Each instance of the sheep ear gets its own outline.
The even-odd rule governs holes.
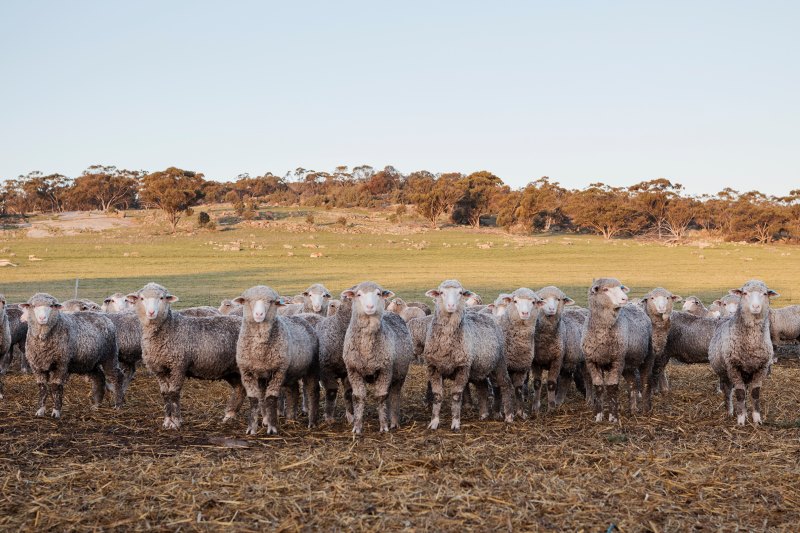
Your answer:
[[[139,295],[136,293],[130,293],[124,298],[131,303],[135,304],[139,298]]]
[[[233,302],[240,305],[243,305],[245,301],[245,298],[241,297],[238,297],[234,299]],[[228,305],[230,304],[225,304]]]
[[[683,300],[683,298],[681,296],[673,294],[671,297],[674,302],[678,302]]]
[[[565,297],[564,300],[564,305],[566,306],[575,305],[575,301],[572,299],[568,297]]]
[[[31,306],[31,304],[27,303],[20,303],[19,306],[22,309],[26,309],[26,310],[30,308]]]
[[[51,306],[52,308],[60,310],[63,307],[61,303],[56,303]]]
[[[434,298],[433,299],[437,298],[441,295],[441,291],[437,289],[431,289],[426,292],[425,295],[430,298]]]
[[[341,293],[341,297],[345,298],[354,299],[356,295],[355,291],[349,289],[347,290],[346,290]]]
[[[731,289],[730,291],[729,289],[729,294],[732,295],[741,297],[743,293],[744,292],[740,289]]]
[[[629,293],[630,289],[626,286],[625,285],[621,285],[620,287],[624,293]]]
[[[536,308],[537,307],[543,307],[545,303],[544,300],[540,300],[542,299],[535,301]]]
[[[717,305],[722,307],[723,303],[721,299],[716,299],[718,300],[714,300],[712,303]]]
[[[385,300],[386,299],[391,297],[395,295],[394,294],[392,291],[388,290],[383,290],[382,292],[382,296]]]
[[[324,298],[330,298],[332,297],[330,293],[329,292],[325,292],[323,295]]]
[[[179,299],[177,296],[171,295],[167,295],[165,299],[170,303],[174,303],[180,300]]]
[[[305,297],[309,296],[309,295],[308,291],[305,291],[300,294],[303,294],[301,295]]]
[[[599,290],[599,286],[595,285],[593,285],[590,290],[590,291],[592,294],[596,294]]]
[[[469,290],[465,289],[462,292],[462,297],[467,298],[468,298],[474,295],[475,293]]]
[[[767,295],[769,298],[773,298],[780,297],[779,293],[771,289],[768,289],[767,294]]]
[[[513,300],[513,298],[509,296],[505,296],[501,299],[506,303],[506,305],[510,304]]]
[[[488,309],[493,310],[494,310],[496,306],[495,305],[493,302],[492,304],[488,304],[487,307]]]
[[[279,297],[278,299],[274,301],[275,305],[279,307],[285,306],[289,305],[283,297]]]

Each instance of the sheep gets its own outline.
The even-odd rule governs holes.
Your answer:
[[[328,317],[335,315],[341,305],[341,300],[337,299],[331,299],[328,304],[327,318]]]
[[[192,307],[179,310],[177,312],[185,316],[192,317],[205,317],[218,316],[221,314],[218,309],[210,306],[198,306],[196,307]]]
[[[244,391],[236,363],[236,346],[242,318],[233,316],[190,317],[171,310],[171,304],[178,302],[178,297],[170,294],[166,288],[155,283],[149,283],[138,291],[127,295],[127,299],[133,304],[142,328],[142,358],[149,371],[155,374],[164,403],[165,415],[163,425],[164,429],[179,429],[182,423],[180,407],[180,395],[185,379],[189,377],[207,380],[224,380],[233,388],[226,407],[223,423],[233,419],[244,400]]]
[[[592,387],[588,386],[591,381],[581,347],[581,338],[583,325],[588,315],[588,309],[570,307],[563,310],[561,320],[564,331],[564,356],[560,374],[557,385],[556,398],[556,405],[561,405],[565,399],[570,380],[574,382],[578,391],[585,396],[587,402],[592,403]]]
[[[466,307],[470,307],[479,306],[483,304],[481,296],[479,294],[472,292],[470,296],[466,299],[465,304]]]
[[[412,319],[423,318],[426,316],[424,310],[418,307],[411,307],[401,298],[397,297],[387,306],[386,311],[400,315],[403,320],[407,323]]]
[[[800,305],[793,305],[791,306],[774,309],[770,309],[769,319],[771,336],[773,348],[782,343],[800,340]]]
[[[286,304],[276,291],[269,287],[261,285],[246,290],[234,301],[243,307],[243,316],[236,347],[236,361],[250,405],[250,417],[246,433],[251,436],[257,433],[259,412],[263,417],[262,424],[267,427],[267,434],[278,434],[277,404],[281,389],[285,391],[288,402],[287,417],[292,421],[297,415],[298,386],[301,379],[310,404],[308,428],[317,425],[319,397],[319,343],[313,327],[299,315],[287,317],[277,316],[277,308]]]
[[[729,320],[722,321],[717,328],[709,346],[709,363],[719,378],[729,415],[736,415],[738,426],[746,423],[745,401],[747,388],[749,389],[752,401],[751,406],[753,423],[759,426],[762,422],[760,410],[760,392],[764,378],[766,377],[774,354],[769,329],[770,299],[779,296],[777,292],[768,288],[764,282],[757,280],[750,280],[739,289],[732,289],[730,294],[737,297],[739,305]]]
[[[542,383],[542,371],[546,369],[548,373],[547,389],[548,393],[548,410],[554,409],[557,405],[557,388],[567,350],[568,333],[566,328],[573,325],[567,325],[564,317],[564,307],[576,303],[558,288],[554,286],[549,286],[541,289],[535,293],[537,299],[536,304],[538,311],[535,321],[533,359],[531,364],[534,390],[532,410],[536,412],[540,410]],[[506,316],[514,312],[513,306],[510,306]],[[573,373],[577,366],[577,362],[571,365]]]
[[[301,294],[302,298],[302,313],[315,313],[323,317],[327,316],[327,310],[331,296],[328,290],[321,284],[317,283],[310,286]]]
[[[715,300],[712,304],[708,306],[708,317],[716,319],[721,318],[722,314],[722,308],[720,300]]]
[[[619,379],[624,375],[630,386],[630,408],[634,410],[639,387],[636,372],[648,363],[647,359],[651,356],[650,344],[652,327],[647,316],[640,307],[628,305],[627,293],[629,289],[614,278],[601,278],[593,282],[588,294],[589,314],[582,331],[581,346],[593,385],[593,397],[595,421],[599,422],[603,420],[604,404],[603,395],[605,391],[610,407],[608,421],[615,422],[619,419],[618,406]]]
[[[68,313],[73,313],[81,311],[101,311],[101,306],[91,300],[83,299],[69,299],[61,303],[61,312]]]
[[[230,299],[223,299],[220,304],[218,308],[218,312],[223,315],[227,315],[242,316],[242,306],[236,304]]]
[[[133,307],[129,307],[126,311],[119,313],[107,313],[106,316],[111,320],[115,327],[116,331],[116,337],[118,348],[118,355],[119,365],[123,375],[122,388],[124,393],[126,393],[134,377],[136,369],[137,363],[142,360],[142,327],[137,314],[132,311]]]
[[[686,312],[678,311],[673,311],[670,316],[670,328],[663,356],[665,361],[673,358],[685,364],[707,364],[709,355],[709,345],[717,327],[721,323],[720,319],[705,317],[699,317]]]
[[[433,315],[429,315],[421,318],[415,318],[408,321],[407,325],[412,337],[412,342],[414,349],[414,358],[418,361],[420,361],[424,350],[428,329],[433,319],[432,320]]]
[[[291,316],[303,319],[308,323],[314,328],[322,322],[325,318],[327,318],[315,313],[299,313]]]
[[[504,339],[504,351],[507,369],[514,393],[514,401],[515,415],[521,418],[525,418],[523,387],[534,360],[534,330],[537,322],[539,296],[532,290],[527,288],[519,288],[512,293],[505,303],[508,311],[497,321]],[[499,398],[495,398],[498,407]]]
[[[278,314],[285,316],[291,316],[303,312],[304,305],[301,303],[290,303],[284,306],[283,306],[278,309]]]
[[[27,320],[27,313],[16,304],[9,304],[4,306],[8,318],[11,337],[11,345],[5,361],[0,360],[0,368],[8,369],[11,365],[15,348],[20,354],[20,371],[23,373],[30,373],[30,369],[25,354],[27,331],[28,327]]]
[[[325,405],[324,420],[329,423],[334,421],[335,405],[340,380],[344,391],[345,411],[348,424],[353,422],[352,391],[347,376],[347,371],[343,359],[343,348],[345,336],[351,319],[352,300],[342,295],[340,308],[335,315],[326,318],[315,327],[319,342],[320,374],[320,381],[325,391]]]
[[[682,300],[682,298],[663,288],[655,288],[642,297],[642,302],[645,311],[651,322],[652,327],[651,344],[652,356],[648,365],[645,369],[642,377],[645,381],[645,390],[643,398],[645,411],[650,411],[652,407],[652,396],[661,381],[666,366],[669,360],[666,349],[671,328],[671,321],[674,303]]]
[[[473,293],[465,288],[456,280],[445,280],[438,288],[427,291],[426,295],[436,301],[432,322],[428,329],[423,355],[433,393],[432,416],[428,429],[438,430],[443,391],[443,379],[452,379],[452,430],[459,430],[463,392],[468,382],[475,384],[479,399],[480,418],[485,419],[490,416],[488,404],[488,377],[493,376],[501,391],[506,422],[513,422],[513,395],[511,383],[507,370],[501,329],[492,317],[481,313],[465,312],[465,302]]]
[[[718,304],[720,308],[720,317],[725,318],[732,316],[738,308],[739,304],[739,297],[735,294],[728,294],[717,300],[716,299],[714,303]]]
[[[6,300],[4,295],[0,294],[0,400],[3,400],[3,378],[10,364],[11,358],[13,353],[12,350],[13,345],[12,340],[12,335],[10,322],[6,310]]]
[[[423,310],[426,316],[430,316],[432,313],[430,306],[425,303],[416,301],[411,301],[413,302],[408,302],[408,306],[411,307],[415,307],[419,308]]]
[[[366,396],[366,383],[374,383],[374,395],[378,405],[380,432],[387,432],[400,426],[400,412],[401,390],[406,378],[413,355],[411,335],[404,321],[396,314],[384,312],[385,300],[395,294],[373,282],[362,282],[341,294],[353,300],[350,320],[344,340],[343,357],[352,391],[353,403],[353,433],[362,434],[364,405]]]
[[[682,308],[683,311],[699,317],[704,317],[709,315],[709,310],[698,297],[694,296],[688,296],[684,301]]]
[[[134,309],[130,302],[126,299],[126,295],[119,292],[117,292],[104,299],[103,303],[101,306],[101,311],[109,313],[120,313]]]
[[[115,394],[115,408],[121,407],[123,400],[122,375],[118,365],[118,352],[114,325],[105,315],[93,312],[78,312],[71,314],[61,312],[62,305],[51,294],[37,293],[19,307],[29,312],[26,346],[26,356],[37,381],[39,392],[37,416],[44,416],[47,396],[51,396],[53,403],[52,416],[59,419],[61,415],[64,386],[70,374],[86,374],[92,377],[92,408],[98,408],[104,397],[106,380],[111,383]]]

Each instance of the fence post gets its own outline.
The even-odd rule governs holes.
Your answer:
[[[74,299],[77,299],[78,297],[79,284],[79,280],[77,277],[75,281],[74,295]]]

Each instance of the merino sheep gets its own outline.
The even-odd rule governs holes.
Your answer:
[[[612,422],[619,420],[618,405],[619,379],[624,375],[630,386],[630,406],[634,411],[637,396],[640,388],[636,373],[648,363],[647,359],[651,356],[650,344],[652,327],[647,316],[640,307],[627,305],[628,301],[627,293],[629,289],[614,278],[602,278],[594,281],[588,293],[589,315],[583,327],[581,345],[592,381],[595,418],[597,422],[603,421],[604,407],[603,395],[605,391],[610,408],[608,418]]]
[[[288,303],[287,305],[283,306],[278,309],[278,313],[283,316],[290,316],[301,313],[303,312],[304,304],[300,303]]]
[[[374,395],[378,404],[380,431],[385,432],[400,426],[400,412],[401,392],[413,355],[411,335],[404,321],[398,315],[384,312],[385,300],[395,294],[372,282],[363,282],[341,294],[353,300],[351,316],[343,347],[343,358],[352,390],[353,402],[353,433],[362,434],[364,405],[366,396],[366,383],[374,383]]]
[[[218,312],[223,315],[227,315],[242,316],[242,306],[235,303],[230,299],[223,299],[219,307],[218,308]]]
[[[683,311],[699,317],[704,317],[709,315],[709,310],[697,296],[688,296],[684,301],[682,308]]]
[[[432,313],[430,306],[425,303],[416,301],[411,301],[413,302],[408,302],[408,306],[411,307],[415,307],[419,308],[423,310],[426,316],[430,316]]]
[[[472,292],[470,296],[465,300],[465,307],[472,307],[479,306],[483,304],[482,298],[479,294]]]
[[[591,380],[581,348],[581,339],[583,326],[588,316],[588,309],[570,307],[563,310],[561,320],[564,331],[564,356],[557,387],[556,404],[561,405],[565,400],[570,381],[574,381],[578,392],[582,394],[591,405],[592,401],[592,394]]]
[[[341,305],[341,300],[337,299],[332,299],[328,302],[328,306],[327,317],[334,316],[339,309]]]
[[[239,368],[242,382],[250,402],[250,415],[247,434],[257,433],[259,413],[263,416],[262,424],[267,427],[267,434],[278,434],[277,403],[282,388],[288,400],[287,418],[293,420],[297,417],[298,387],[301,380],[310,405],[308,427],[317,425],[319,397],[319,371],[318,340],[313,328],[308,322],[299,316],[282,317],[277,315],[277,308],[286,304],[273,288],[265,286],[255,286],[245,291],[235,302],[243,306],[243,317],[236,347],[236,362]]]
[[[111,320],[115,327],[118,350],[118,355],[119,365],[123,375],[122,390],[126,393],[134,377],[136,369],[137,363],[142,360],[142,327],[136,312],[135,314],[130,307],[128,310],[120,313],[107,313],[106,316]]]
[[[27,333],[28,326],[27,321],[27,312],[20,308],[18,304],[7,304],[5,309],[9,324],[11,335],[11,345],[6,360],[0,363],[0,369],[4,366],[6,370],[11,366],[13,359],[15,349],[20,353],[20,371],[23,373],[30,373],[30,368],[25,354]]]
[[[645,389],[643,399],[644,411],[650,411],[652,407],[652,397],[660,382],[669,359],[666,349],[671,328],[671,319],[675,302],[681,301],[681,297],[663,288],[655,288],[647,293],[642,299],[645,312],[649,318],[652,326],[651,349],[653,354],[649,361],[648,367],[644,371],[642,377],[645,381]]]
[[[4,295],[0,294],[0,399],[3,399],[3,378],[9,366],[13,352],[12,335],[10,323],[6,310],[6,300]]]
[[[723,319],[734,315],[739,306],[739,302],[740,298],[735,294],[728,294],[719,299],[714,302],[720,306],[720,315]]]
[[[770,327],[770,331],[773,347],[786,342],[792,342],[800,340],[800,305],[793,305],[781,308],[770,309],[769,319]]]
[[[218,309],[210,306],[198,306],[196,307],[192,307],[179,310],[177,312],[184,316],[191,317],[207,317],[218,316],[221,314]]]
[[[769,289],[764,282],[757,280],[750,280],[739,289],[732,290],[731,294],[739,298],[739,304],[730,319],[720,323],[709,345],[709,360],[712,368],[718,375],[729,415],[736,415],[738,425],[744,425],[746,421],[745,403],[746,391],[750,389],[753,424],[762,424],[760,409],[760,391],[773,357],[773,349],[769,329],[770,298],[779,296],[776,291]]]
[[[429,315],[421,318],[412,319],[406,323],[407,325],[412,337],[412,342],[414,349],[414,357],[417,361],[421,361],[429,328],[433,320],[433,315]]]
[[[125,294],[117,292],[104,299],[103,303],[101,306],[101,311],[109,313],[120,313],[132,310],[133,306],[127,299]]]
[[[418,307],[411,307],[401,298],[397,297],[387,306],[386,311],[400,315],[403,320],[407,323],[412,319],[423,318],[426,316],[424,310]]]
[[[512,293],[506,302],[507,312],[497,321],[502,332],[504,341],[504,351],[507,369],[514,393],[514,399],[515,415],[521,418],[526,418],[523,388],[525,381],[531,370],[531,366],[534,361],[534,331],[537,321],[539,296],[532,290],[527,288],[519,288]],[[499,398],[495,398],[496,404],[499,408]]]
[[[343,358],[343,347],[345,338],[351,318],[352,304],[352,299],[342,295],[340,308],[335,315],[326,318],[315,327],[319,342],[320,374],[320,381],[325,391],[325,407],[324,418],[326,422],[334,422],[335,404],[340,380],[344,391],[345,412],[348,423],[352,423],[353,419],[352,392],[347,376],[347,370]]]
[[[149,283],[139,290],[126,296],[133,303],[142,328],[142,357],[146,366],[156,377],[164,403],[165,413],[163,427],[167,429],[178,429],[182,422],[180,406],[180,395],[186,377],[208,380],[224,380],[233,388],[227,404],[223,421],[233,420],[244,399],[244,392],[236,362],[236,346],[242,319],[234,316],[191,317],[171,310],[171,304],[178,302],[178,297],[171,295],[167,289],[155,283]]]
[[[487,305],[481,312],[493,315],[494,316],[499,319],[501,317],[506,313],[508,304],[512,297],[512,295],[508,293],[500,293],[493,303]]]
[[[115,393],[115,407],[120,407],[123,402],[122,374],[119,368],[115,328],[112,322],[103,314],[92,312],[78,312],[71,314],[61,312],[61,304],[49,294],[38,293],[19,306],[30,313],[26,343],[26,355],[39,387],[39,394],[37,416],[44,416],[47,396],[51,396],[53,402],[52,417],[57,418],[61,416],[64,386],[70,374],[88,374],[92,381],[92,403],[94,408],[98,408],[104,397],[106,380],[110,382]]]
[[[465,301],[474,293],[464,288],[457,280],[445,280],[438,288],[427,291],[426,295],[436,301],[432,322],[428,330],[423,355],[433,393],[432,416],[428,429],[438,429],[443,392],[443,379],[452,379],[452,418],[451,429],[459,430],[464,389],[469,382],[475,385],[479,400],[480,418],[485,419],[490,416],[488,401],[488,377],[492,376],[501,391],[506,422],[513,422],[513,391],[505,360],[502,331],[495,320],[490,316],[481,313],[465,312]]]
[[[568,333],[566,321],[563,317],[565,306],[573,305],[574,301],[558,288],[554,286],[547,286],[536,292],[538,312],[535,322],[534,345],[532,365],[533,388],[533,411],[538,412],[540,408],[542,384],[542,371],[547,370],[548,411],[554,409],[557,405],[557,388],[567,350]],[[512,305],[506,315],[514,313]],[[572,367],[574,373],[577,361]]]
[[[722,317],[722,311],[721,300],[716,300],[708,306],[708,312],[707,317],[717,319]]]
[[[301,312],[306,313],[314,313],[322,316],[323,317],[327,316],[327,310],[331,296],[328,290],[321,284],[317,283],[310,286],[301,294],[303,307]]]
[[[91,300],[83,299],[69,299],[61,303],[61,312],[66,313],[70,313],[90,311],[95,312],[101,310],[101,306]]]

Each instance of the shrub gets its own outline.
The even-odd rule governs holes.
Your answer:
[[[207,227],[211,221],[211,219],[208,213],[204,211],[200,211],[198,215],[198,223],[200,227]]]
[[[308,213],[305,219],[306,223],[310,225],[313,225],[315,221],[315,219],[313,213]]]

